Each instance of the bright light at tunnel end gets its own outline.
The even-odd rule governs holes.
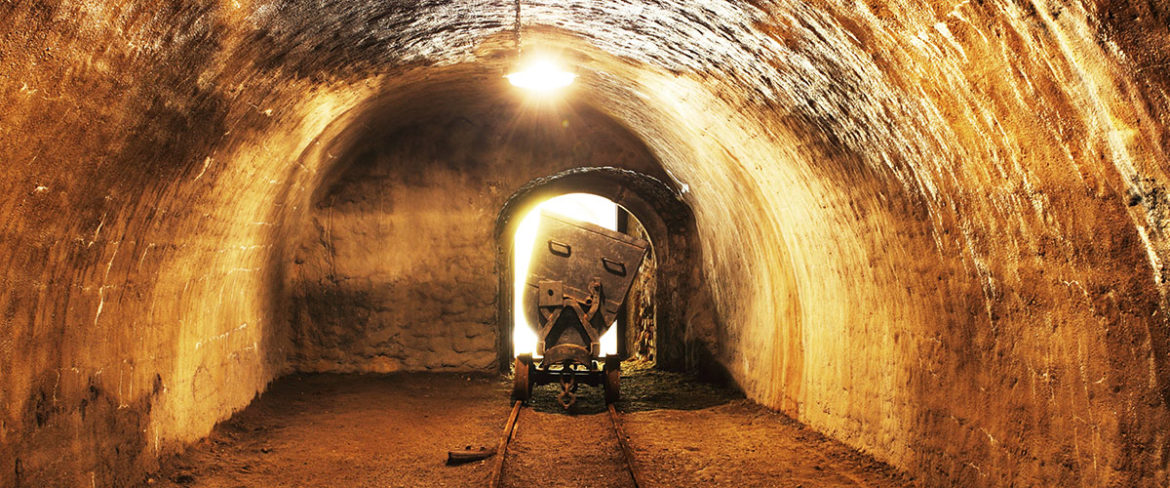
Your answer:
[[[523,311],[524,304],[523,295],[526,289],[527,273],[535,243],[541,212],[545,210],[575,219],[589,222],[611,230],[617,230],[617,205],[607,198],[591,194],[573,193],[554,197],[539,204],[526,213],[518,225],[514,235],[513,248],[514,270],[513,335],[514,355],[527,354],[535,355],[537,338],[534,325],[528,323],[526,315]],[[617,355],[617,330],[616,321],[600,339],[602,356]]]
[[[550,61],[537,61],[526,65],[519,71],[514,72],[505,76],[511,85],[534,93],[545,94],[551,93],[569,86],[575,79],[577,75],[560,68]]]

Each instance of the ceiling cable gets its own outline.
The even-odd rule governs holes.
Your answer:
[[[521,0],[515,0],[515,10],[514,33],[515,47],[518,54],[521,50]]]

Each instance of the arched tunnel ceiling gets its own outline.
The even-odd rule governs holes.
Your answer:
[[[1086,2],[523,2],[524,47],[554,49],[582,75],[571,95],[639,136],[695,212],[710,307],[686,318],[691,340],[707,347],[751,397],[936,485],[1164,485],[1167,375],[1165,182],[1167,133],[1167,7],[1159,3]],[[512,66],[512,2],[233,2],[107,4],[69,1],[0,4],[0,158],[4,163],[0,255],[4,328],[0,335],[0,458],[17,461],[0,469],[0,484],[22,480],[125,482],[249,401],[271,378],[288,371],[287,240],[337,156],[328,151],[337,136],[395,93],[484,86]]]

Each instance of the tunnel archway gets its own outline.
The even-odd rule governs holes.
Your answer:
[[[542,176],[570,171],[582,161],[608,161],[616,172],[628,171],[623,191],[647,195],[644,203],[633,202],[632,197],[610,198],[616,187],[589,192],[614,200],[646,223],[641,215],[657,212],[691,224],[669,224],[688,237],[670,246],[696,249],[692,214],[678,196],[663,180],[669,177],[644,140],[621,121],[582,101],[529,106],[499,88],[503,80],[487,76],[469,80],[465,66],[454,66],[443,76],[414,79],[333,121],[302,158],[305,167],[321,168],[304,174],[304,200],[290,216],[287,244],[290,362],[295,370],[320,372],[465,371],[497,370],[500,344],[498,290],[493,284],[508,280],[498,275],[494,234],[501,207]],[[664,353],[667,358],[678,358],[675,370],[684,366],[683,354]],[[595,180],[580,174],[574,181]]]
[[[704,360],[709,353],[689,342],[685,327],[687,314],[704,305],[697,297],[694,277],[699,254],[696,238],[695,220],[690,208],[670,186],[658,179],[640,172],[611,167],[583,167],[568,170],[530,181],[508,198],[496,219],[495,232],[497,254],[496,273],[499,279],[498,320],[498,363],[502,372],[510,366],[513,353],[511,340],[514,317],[513,256],[513,239],[520,220],[536,204],[556,196],[571,193],[588,193],[608,198],[638,219],[650,238],[657,261],[655,281],[657,366],[668,369],[682,369]]]
[[[704,257],[688,276],[717,306],[719,358],[753,398],[934,483],[1068,485],[1165,481],[1168,387],[1166,269],[1170,240],[1166,218],[1168,75],[1164,58],[1165,9],[1139,2],[967,3],[930,11],[912,3],[844,4],[661,1],[632,7],[627,2],[533,2],[515,24],[528,26],[522,47],[564,45],[581,72],[579,96],[641,140],[671,177],[647,172],[681,190],[695,215]],[[6,6],[4,104],[13,115],[4,123],[5,200],[6,331],[0,339],[5,428],[0,431],[0,458],[25,460],[0,472],[0,484],[55,473],[93,482],[93,466],[124,465],[139,470],[198,437],[286,372],[334,369],[295,357],[285,324],[298,293],[330,298],[340,282],[296,268],[319,258],[296,247],[316,196],[345,153],[327,150],[337,129],[410,125],[439,105],[456,111],[492,92],[512,54],[512,6],[503,2],[384,3],[244,2],[229,10],[211,1],[160,9],[148,2],[104,6],[50,1]],[[492,218],[521,182],[601,158],[567,153],[554,168],[477,161],[515,178],[479,179],[469,196],[499,182],[480,222],[471,291],[492,295]],[[441,331],[448,343],[469,323],[492,341],[496,302],[479,302],[477,315]],[[489,343],[475,367],[492,368],[496,351]],[[680,324],[684,359],[696,326]]]

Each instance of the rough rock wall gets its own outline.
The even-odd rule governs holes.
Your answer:
[[[497,291],[495,224],[506,199],[529,180],[579,166],[607,165],[660,173],[645,147],[635,137],[594,111],[566,106],[551,107],[536,113],[522,113],[514,101],[483,94],[450,94],[459,110],[428,113],[424,109],[362,135],[363,143],[346,154],[354,161],[338,163],[341,173],[316,201],[291,271],[295,318],[292,324],[295,368],[302,371],[496,371]]]
[[[686,318],[692,339],[715,342],[718,356],[751,396],[939,486],[1160,486],[1166,484],[1167,368],[1165,189],[1170,116],[1166,5],[1158,2],[926,1],[595,2],[525,0],[525,46],[560,49],[582,75],[573,97],[620,121],[646,143],[694,208],[704,247],[703,281],[718,307]],[[173,446],[203,434],[287,367],[289,242],[299,242],[335,158],[322,141],[391,92],[483,86],[505,70],[513,2],[255,1],[121,4],[49,0],[0,3],[0,210],[1,215],[0,485],[119,485]]]
[[[619,350],[624,349],[626,353],[625,357],[636,361],[654,363],[656,356],[656,305],[655,300],[656,290],[657,263],[652,246],[639,268],[624,305],[626,326],[625,337],[618,338],[626,343],[619,346]],[[650,241],[649,236],[636,218],[629,218],[626,233]]]
[[[127,486],[161,454],[206,433],[216,421],[251,400],[282,367],[285,351],[273,326],[286,320],[270,304],[281,297],[279,269],[269,266],[278,210],[273,204],[281,188],[268,182],[281,168],[264,166],[264,145],[295,152],[309,119],[286,120],[252,107],[264,97],[240,92],[254,73],[223,54],[238,39],[227,25],[242,21],[211,6],[111,5],[96,3],[10,2],[0,5],[0,275],[0,441],[0,486]]]
[[[722,304],[724,359],[751,394],[937,485],[1159,486],[1165,483],[1165,384],[1165,314],[1161,263],[1165,261],[1161,209],[1165,99],[1160,90],[1139,96],[1136,82],[1158,66],[1136,66],[1108,40],[1095,5],[948,4],[933,11],[899,3],[841,8],[781,3],[768,6],[774,15],[734,37],[744,44],[762,43],[775,71],[752,62],[724,64],[723,73],[761,73],[738,86],[744,91],[699,103],[677,80],[661,84],[678,90],[663,105],[689,115],[666,124],[694,145],[661,157],[681,181],[688,182],[706,243],[716,302]],[[694,155],[726,164],[683,164]]]

